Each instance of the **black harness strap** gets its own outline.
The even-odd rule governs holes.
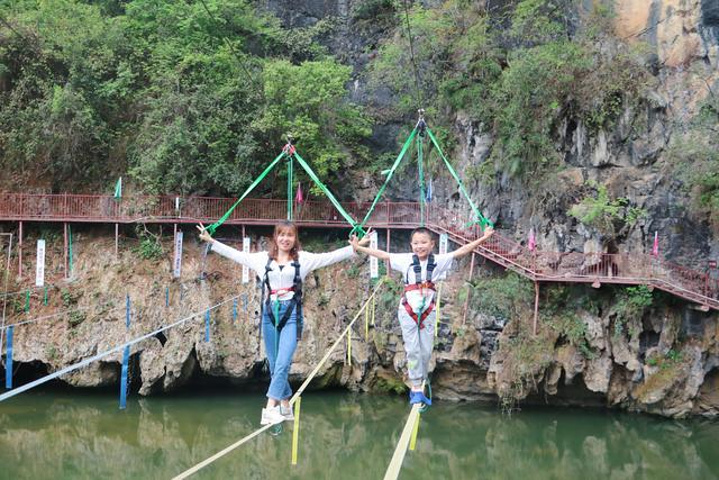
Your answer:
[[[434,289],[434,285],[432,281],[433,272],[437,265],[434,258],[434,256],[431,252],[428,257],[426,282],[422,282],[421,265],[417,254],[413,254],[413,261],[410,268],[414,270],[416,286],[419,287],[425,284],[430,285],[430,288]],[[424,321],[435,306],[434,296],[432,301],[422,313],[418,316],[416,312],[414,312],[406,298],[406,288],[404,293],[403,293],[401,302],[407,312],[418,325],[420,329],[424,328]],[[409,273],[410,269],[408,269],[405,278],[405,285],[409,285]]]
[[[278,331],[282,330],[291,316],[294,309],[297,313],[297,337],[299,341],[301,338],[303,324],[302,311],[302,281],[300,271],[300,265],[298,261],[293,261],[291,264],[295,270],[292,290],[294,294],[290,305],[279,320],[275,318],[274,313],[271,307],[271,294],[272,290],[269,280],[269,272],[273,270],[270,265],[273,259],[268,257],[268,261],[265,267],[264,284],[262,292],[263,298],[263,305]],[[265,291],[267,292],[267,296],[266,300],[264,299]]]

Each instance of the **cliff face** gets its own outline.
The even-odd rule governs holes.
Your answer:
[[[513,408],[519,402],[608,406],[672,416],[716,415],[719,411],[716,386],[719,376],[719,326],[716,315],[696,311],[666,297],[656,297],[652,305],[633,317],[622,316],[612,292],[591,289],[559,291],[545,286],[537,336],[531,332],[533,289],[530,283],[486,265],[470,285],[464,283],[470,266],[464,259],[443,285],[440,328],[431,369],[434,395],[439,398],[481,400]],[[75,282],[49,292],[48,306],[42,305],[42,294],[31,297],[31,315],[22,314],[23,302],[14,302],[10,318],[13,323],[71,309],[64,314],[15,328],[15,359],[19,383],[77,362],[131,339],[182,319],[188,321],[132,346],[130,366],[131,390],[147,395],[212,384],[236,384],[262,388],[268,379],[258,332],[259,291],[255,283],[241,284],[241,267],[214,254],[203,258],[203,247],[187,239],[181,281],[171,281],[170,252],[158,260],[139,260],[131,240],[124,239],[119,260],[114,259],[112,238],[82,232],[75,239]],[[396,317],[398,283],[392,282],[378,294],[374,324],[365,328],[363,315],[352,332],[352,363],[347,362],[346,340],[321,370],[312,387],[338,386],[362,391],[402,391],[406,361]],[[369,291],[368,262],[359,258],[315,272],[306,282],[305,330],[291,372],[292,382],[303,381],[360,308]],[[63,382],[82,387],[115,387],[119,381],[121,354],[116,354],[62,378]],[[125,294],[131,298],[131,329],[125,328]],[[61,243],[58,239],[47,248],[51,258],[61,258]],[[205,340],[205,311],[218,304],[211,312],[210,341]],[[231,299],[238,295],[236,319]],[[164,239],[165,251],[171,249],[171,239]],[[268,239],[254,236],[263,245]]]

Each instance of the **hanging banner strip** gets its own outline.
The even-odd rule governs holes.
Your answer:
[[[249,282],[249,269],[246,265],[242,265],[242,283],[245,284]],[[243,246],[242,251],[245,253],[250,253],[251,242],[249,237],[243,237]]]
[[[234,324],[236,323],[237,315],[237,299],[234,299],[233,303],[232,316],[232,323]]]
[[[178,231],[175,238],[174,260],[173,265],[173,278],[180,278],[181,274],[182,259],[183,239],[183,231]]]
[[[379,278],[378,259],[374,256],[370,256],[369,263],[370,261],[370,278]],[[373,231],[370,236],[370,248],[374,249],[378,249],[378,235],[376,231]]]
[[[6,389],[12,389],[12,383],[13,361],[13,340],[14,326],[9,326],[7,330],[6,342],[6,360],[5,364],[6,368]]]
[[[169,287],[166,287],[165,294],[165,307],[169,307]]]
[[[37,240],[36,272],[36,279],[35,284],[38,288],[44,286],[45,266],[45,248],[46,244],[44,239]]]
[[[439,240],[439,254],[442,255],[446,254],[448,250],[448,235],[445,233],[441,233]],[[440,280],[445,280],[447,276],[447,272],[445,271],[437,278]]]

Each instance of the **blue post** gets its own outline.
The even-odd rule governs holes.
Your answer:
[[[165,301],[166,307],[169,307],[169,287],[166,287],[165,297]]]
[[[129,346],[126,346],[124,350],[123,356],[121,376],[120,403],[120,409],[125,409],[127,404],[127,392],[128,374],[129,352]]]
[[[234,324],[236,323],[237,315],[237,299],[234,299],[233,304],[232,323]]]
[[[205,316],[205,342],[209,342],[210,340],[210,310],[208,309]]]
[[[120,399],[120,409],[125,409],[127,404],[128,376],[129,352],[130,354],[129,345],[124,348],[123,356],[121,374]],[[131,313],[131,303],[129,294],[126,294],[126,327],[128,331],[130,327]]]
[[[7,334],[6,365],[6,389],[12,389],[13,351],[13,336],[14,326],[9,326],[7,330]]]
[[[127,294],[126,297],[126,326],[128,330],[130,326],[130,318],[131,314],[130,310],[131,304],[129,294]]]

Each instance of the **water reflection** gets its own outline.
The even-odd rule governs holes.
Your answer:
[[[442,402],[422,418],[418,448],[406,457],[402,477],[417,479],[497,479],[518,478],[577,479],[634,479],[719,478],[719,464],[716,447],[719,436],[718,422],[679,422],[643,416],[581,410],[527,410],[509,417],[498,415],[494,408]],[[261,396],[207,396],[141,399],[131,402],[127,411],[118,411],[116,398],[56,394],[30,395],[0,405],[0,478],[29,479],[170,478],[256,429]],[[300,466],[290,467],[291,427],[278,437],[262,435],[202,471],[196,478],[237,478],[260,479],[289,478],[382,478],[409,409],[396,397],[309,393],[303,400],[301,435]]]

